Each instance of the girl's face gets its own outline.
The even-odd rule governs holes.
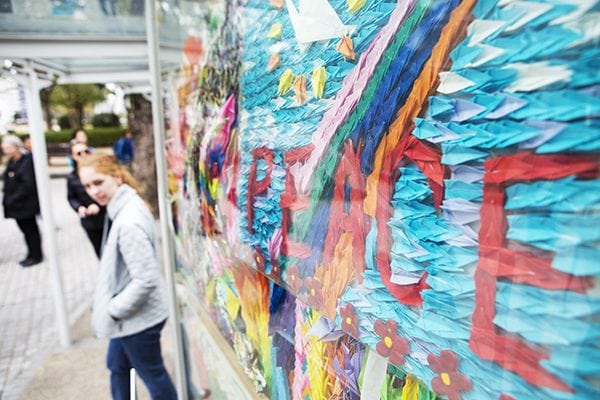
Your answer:
[[[114,195],[122,183],[122,178],[100,173],[90,166],[87,166],[80,168],[79,173],[80,180],[90,197],[99,204],[103,206],[107,205]]]

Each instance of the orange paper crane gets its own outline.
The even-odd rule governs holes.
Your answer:
[[[355,55],[354,51],[353,42],[351,38],[346,35],[344,35],[341,39],[336,48],[344,57],[344,60],[348,59],[355,60]]]
[[[183,45],[183,51],[190,65],[194,65],[199,64],[200,60],[204,53],[204,49],[202,43],[201,37],[192,36],[190,35],[185,41]]]
[[[296,100],[299,104],[303,104],[307,99],[306,78],[304,75],[300,75],[295,78],[295,80],[293,86],[294,91]]]
[[[284,0],[270,0],[270,4],[274,7],[278,9],[283,9]]]
[[[281,59],[278,53],[274,53],[269,59],[267,67],[267,72],[270,72],[277,68],[281,65]]]

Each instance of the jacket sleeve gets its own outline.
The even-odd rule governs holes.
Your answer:
[[[151,239],[141,226],[134,224],[129,225],[120,227],[118,239],[118,247],[131,279],[125,288],[111,299],[108,309],[109,314],[114,318],[119,319],[123,319],[133,314],[143,306],[153,291],[158,285],[160,281],[160,269],[153,244]]]
[[[114,143],[113,148],[113,152],[115,157],[119,160],[122,158],[122,138],[120,138]]]
[[[77,189],[76,184],[74,181],[75,178],[71,176],[68,176],[67,181],[67,195],[68,201],[71,207],[77,212],[79,207],[84,205],[79,198],[77,194]]]
[[[15,203],[23,200],[30,196],[34,195],[37,192],[33,162],[30,156],[24,155],[25,158],[15,172],[18,176],[18,185],[15,186],[15,190],[11,193],[7,193],[6,196],[10,198],[10,203]]]

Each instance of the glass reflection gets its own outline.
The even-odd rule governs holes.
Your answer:
[[[0,0],[0,33],[27,35],[76,35],[79,39],[81,35],[90,36],[137,36],[145,34],[144,16],[144,0],[26,0],[22,1]]]

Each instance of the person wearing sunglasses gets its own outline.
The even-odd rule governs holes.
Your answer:
[[[72,171],[67,177],[67,195],[70,206],[75,210],[80,218],[80,222],[93,246],[97,257],[100,258],[101,253],[103,229],[105,214],[105,207],[101,206],[92,200],[81,183],[78,174],[78,163],[92,153],[87,144],[75,141],[71,141],[70,155],[74,163],[74,167]]]

